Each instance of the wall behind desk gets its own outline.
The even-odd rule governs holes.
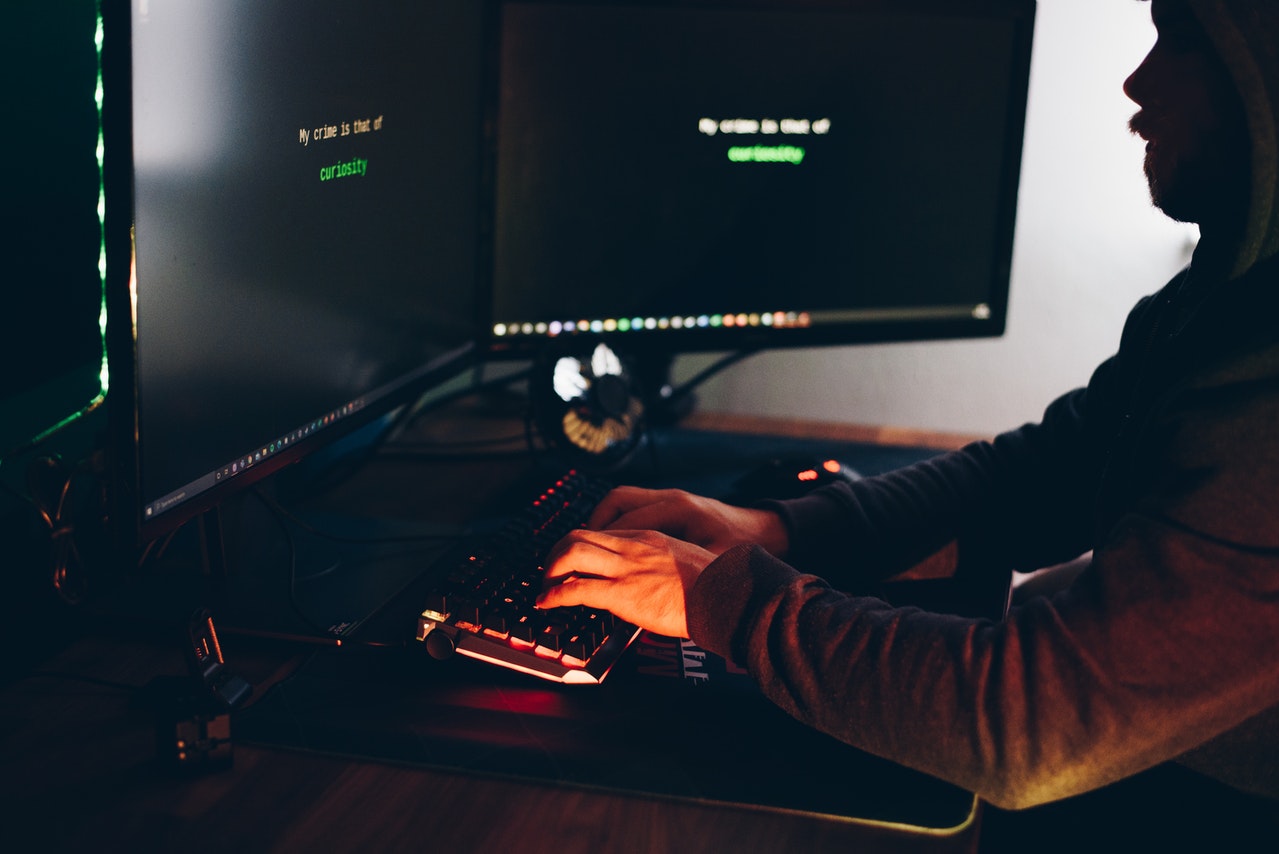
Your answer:
[[[1122,84],[1155,41],[1148,4],[1126,0],[1039,0],[1032,64],[1007,332],[1001,339],[901,344],[770,352],[753,357],[712,380],[698,392],[701,410],[983,434],[994,433],[1038,418],[1051,398],[1087,381],[1092,369],[1115,350],[1124,318],[1136,299],[1159,288],[1188,261],[1197,234],[1191,227],[1174,223],[1152,208],[1142,171],[1144,143],[1127,131],[1127,121],[1137,109],[1122,93]],[[687,357],[677,365],[677,380],[710,362],[711,357]]]

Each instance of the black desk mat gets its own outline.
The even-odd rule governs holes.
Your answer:
[[[448,770],[495,775],[643,795],[716,802],[894,824],[940,832],[962,828],[974,810],[974,796],[960,788],[862,752],[795,721],[763,697],[746,675],[690,642],[645,634],[634,644],[601,686],[562,686],[457,656],[440,663],[416,648],[325,650],[235,718],[236,738],[253,743]]]

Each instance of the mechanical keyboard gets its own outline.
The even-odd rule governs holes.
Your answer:
[[[457,561],[441,570],[439,583],[427,594],[415,635],[435,658],[446,658],[454,652],[542,678],[570,684],[599,684],[641,630],[605,611],[580,606],[540,610],[533,604],[542,587],[543,557],[566,533],[585,524],[597,502],[611,489],[605,481],[571,470],[552,484],[496,532],[470,544]]]

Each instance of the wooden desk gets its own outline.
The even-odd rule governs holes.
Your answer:
[[[4,710],[0,732],[7,839],[34,840],[41,851],[445,851],[592,852],[944,852],[973,850],[975,825],[944,834],[926,834],[816,816],[554,786],[237,744],[232,769],[189,779],[166,772],[157,760],[152,719],[138,701],[140,690],[154,675],[183,673],[181,655],[151,643],[93,637],[77,643],[33,674],[0,690]],[[291,661],[270,655],[249,655],[230,641],[228,655],[259,688],[286,673]]]

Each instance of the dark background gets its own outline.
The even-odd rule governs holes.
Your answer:
[[[0,311],[0,453],[4,453],[88,403],[97,393],[102,347],[98,324],[101,289],[98,267],[100,233],[97,212],[99,177],[95,153],[98,121],[94,97],[97,69],[94,39],[96,16],[94,0],[60,0],[56,3],[29,1],[6,4],[6,25],[0,38],[0,67],[5,71],[3,150],[4,215],[0,241],[2,307]]]
[[[25,495],[52,506],[63,475],[48,465],[31,466],[38,455],[50,455],[74,462],[85,459],[97,444],[106,418],[101,407],[35,447],[15,454],[37,435],[83,409],[99,395],[101,361],[98,190],[95,27],[95,0],[19,0],[5,6],[5,26],[0,32],[0,70],[6,83],[2,100],[4,121],[0,144],[4,169],[0,244],[0,454],[6,455],[0,466],[0,579],[9,615],[0,631],[0,674],[8,678],[13,664],[41,657],[58,648],[70,635],[69,615],[52,586],[50,527],[41,521]],[[67,505],[70,510],[92,501],[92,489],[81,478]]]

